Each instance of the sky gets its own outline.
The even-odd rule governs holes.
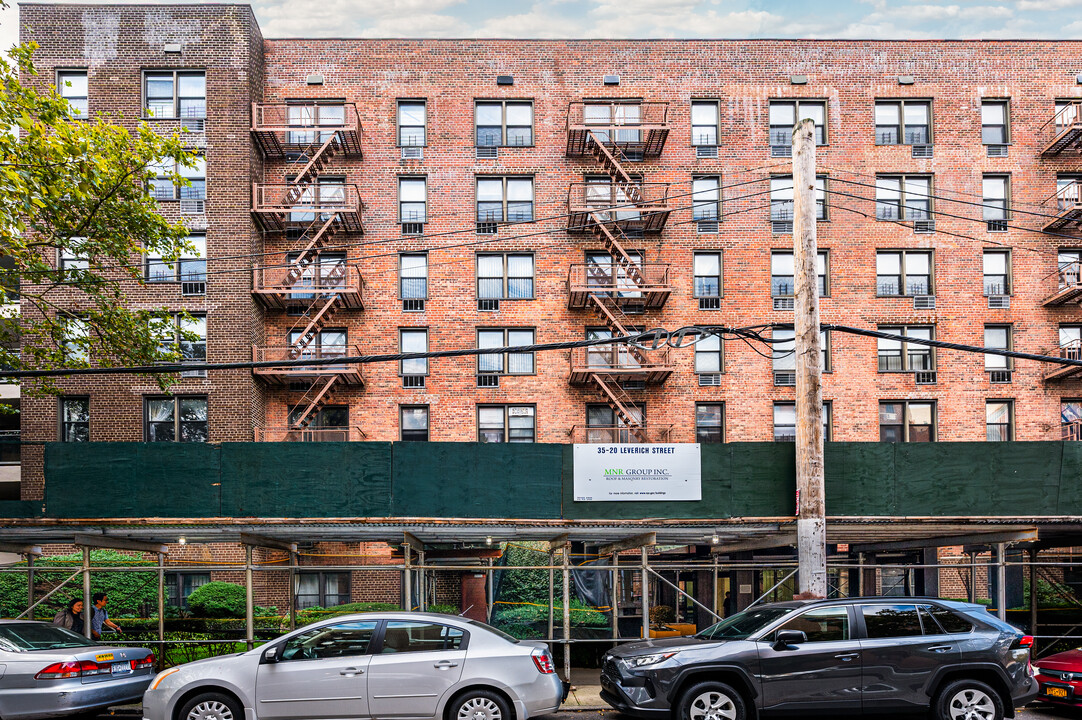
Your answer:
[[[391,37],[634,38],[753,38],[972,39],[1023,38],[1073,39],[1082,37],[1082,0],[956,0],[948,3],[931,0],[644,0],[392,0],[253,0],[253,7],[265,37]],[[7,48],[17,39],[17,9],[13,6],[0,11],[0,47]]]

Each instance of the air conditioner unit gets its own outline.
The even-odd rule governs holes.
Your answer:
[[[632,162],[642,162],[645,158],[645,154],[643,150],[633,150],[625,149],[623,152],[623,159]]]
[[[990,378],[990,382],[993,384],[1007,384],[1012,382],[1012,370],[994,370],[989,372]]]
[[[643,380],[626,380],[619,385],[626,391],[642,391],[646,389],[646,382]]]
[[[1006,232],[1008,229],[1008,221],[1005,219],[998,219],[996,220],[989,220],[986,223],[988,232]]]
[[[699,145],[701,146],[696,146],[696,155],[697,159],[716,159],[718,156],[718,150],[717,146]]]
[[[402,310],[405,312],[423,312],[425,309],[425,299],[403,299],[402,304]]]
[[[912,158],[933,158],[933,145],[929,144],[916,144],[912,146]]]
[[[1010,309],[1010,295],[990,295],[988,298],[988,309]]]
[[[496,235],[498,232],[498,223],[494,222],[478,222],[476,228],[476,233],[482,235]]]
[[[792,311],[795,307],[795,298],[791,297],[773,297],[773,309],[776,311]]]
[[[771,221],[771,228],[772,234],[793,234],[793,221]]]
[[[476,147],[475,154],[476,159],[498,159],[499,153],[499,147]]]
[[[721,382],[721,373],[709,373],[707,374],[698,374],[698,382],[699,386],[720,386]]]
[[[697,222],[697,230],[699,234],[716,234],[719,230],[719,225],[718,221],[709,221],[701,220]]]
[[[424,234],[424,223],[414,222],[404,222],[402,225],[402,235],[419,235]]]
[[[920,385],[932,385],[937,384],[937,371],[917,371],[915,374],[915,384]]]
[[[987,145],[987,157],[1008,157],[1008,145],[998,144],[996,145]]]
[[[206,283],[199,281],[182,281],[181,285],[182,295],[187,296],[200,296],[206,294]]]
[[[181,378],[203,378],[207,377],[207,371],[204,369],[200,369],[196,370],[182,370],[179,374]]]
[[[425,384],[426,376],[422,375],[404,375],[402,378],[404,388],[424,388]]]
[[[913,220],[913,227],[915,233],[930,233],[935,232],[935,220],[931,219],[925,220]]]
[[[488,373],[477,375],[477,387],[482,388],[494,388],[499,387],[499,382],[500,376],[497,374]]]
[[[181,132],[198,133],[204,133],[206,121],[202,118],[185,118],[180,121]]]
[[[720,297],[698,297],[699,310],[720,310]]]
[[[796,375],[795,371],[774,371],[774,386],[796,386]]]
[[[931,310],[936,308],[936,297],[931,295],[919,295],[913,297],[913,308],[916,310]]]
[[[404,146],[400,148],[400,160],[423,160],[423,152],[424,148],[421,146]]]
[[[205,214],[205,200],[183,199],[180,202],[180,210],[181,214]]]
[[[792,157],[792,149],[791,145],[770,145],[770,153],[771,157],[779,158],[780,157]]]
[[[500,303],[499,299],[478,299],[477,306],[478,311],[499,311],[500,307]]]

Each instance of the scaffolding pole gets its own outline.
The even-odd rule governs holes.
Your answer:
[[[620,582],[619,553],[613,553],[612,558],[612,598],[611,596],[612,627],[613,639],[619,639],[619,614]]]
[[[92,623],[91,596],[90,559],[90,548],[85,545],[82,549],[83,577],[83,633],[86,638],[91,638]]]
[[[564,674],[566,683],[570,683],[570,670],[571,666],[570,651],[570,601],[570,545],[563,545],[562,552],[563,603],[563,626],[564,648]]]
[[[650,609],[648,568],[649,564],[648,555],[648,548],[644,545],[641,549],[641,580],[642,586],[641,590],[642,624],[642,636],[644,640],[649,640],[650,636],[650,622],[649,613]]]
[[[35,582],[34,559],[34,555],[27,555],[28,594],[28,619],[35,620],[33,609],[36,604],[34,600],[35,590]]]
[[[159,668],[164,669],[164,660],[165,650],[164,643],[165,601],[164,580],[165,576],[164,557],[163,553],[157,553],[157,583],[158,587],[157,608],[157,635],[159,654]],[[178,596],[180,591],[179,583],[178,585]]]
[[[1005,555],[1006,551],[1006,547],[1005,543],[996,543],[996,562],[997,584],[996,594],[997,616],[1000,620],[1006,620],[1006,589],[1005,585],[1006,579],[1006,560]]]
[[[253,577],[253,549],[251,544],[245,544],[245,586],[246,600],[245,604],[246,624],[246,632],[245,636],[247,649],[250,650],[254,647],[254,600]]]

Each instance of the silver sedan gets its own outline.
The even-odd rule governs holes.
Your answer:
[[[153,679],[154,654],[145,648],[103,646],[67,629],[42,622],[0,620],[0,717],[4,720],[21,720],[62,716],[137,701]]]
[[[402,612],[349,614],[309,625],[248,652],[190,663],[159,673],[143,697],[144,720],[315,720],[377,718],[472,720],[523,720],[555,711],[567,693],[554,668],[551,653],[543,643],[519,641],[483,623],[448,615]]]

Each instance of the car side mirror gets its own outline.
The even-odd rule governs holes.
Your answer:
[[[778,651],[787,649],[793,646],[807,642],[807,637],[805,632],[797,630],[782,630],[777,633],[773,647]]]
[[[271,646],[265,650],[261,657],[261,664],[273,664],[279,662],[279,646]]]

